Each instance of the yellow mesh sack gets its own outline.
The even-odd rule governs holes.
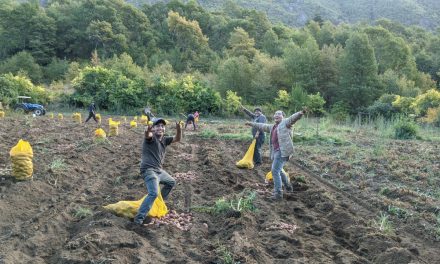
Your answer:
[[[100,129],[95,130],[95,137],[98,138],[106,138],[106,134],[104,130],[102,128],[98,128]]]
[[[109,122],[109,128],[110,126],[109,132],[109,136],[117,136],[118,134],[118,127],[120,123],[121,122],[117,122],[110,119]]]
[[[133,218],[137,215],[138,210],[146,196],[141,199],[136,201],[120,201],[116,203],[104,206],[104,208],[119,216],[129,218]],[[155,200],[152,207],[148,213],[149,216],[153,217],[157,217],[159,218],[165,216],[168,212],[167,207],[160,193]]]
[[[5,116],[5,112],[4,111],[0,111],[0,118],[6,117]]]
[[[137,126],[137,122],[133,120],[130,122],[130,127],[132,128],[136,128]]]
[[[54,113],[50,113],[49,115],[50,119],[54,119]]]
[[[72,116],[73,120],[78,123],[81,123],[81,118],[82,120],[81,115],[81,113],[74,113]]]
[[[33,155],[33,151],[31,146],[28,141],[23,141],[25,140],[20,139],[18,143],[10,151],[10,156],[12,163],[12,175],[18,180],[23,180],[32,179],[33,169],[33,165],[32,161]]]
[[[254,166],[253,162],[254,150],[255,152],[256,139],[253,139],[253,140],[250,146],[242,160],[238,161],[236,164],[237,167],[240,168],[252,169]]]
[[[142,115],[140,119],[140,123],[144,125],[148,125],[148,121],[149,121],[147,116],[143,115]]]
[[[273,179],[272,171],[269,171],[266,175],[265,181],[268,182],[272,181]],[[289,175],[283,168],[282,171],[285,175],[286,173],[286,175],[289,180]]]
[[[100,114],[98,112],[95,116],[98,122],[98,124],[101,124],[102,118]]]
[[[138,117],[137,116],[133,116],[135,117],[132,119],[137,121],[138,119]]]
[[[62,120],[63,118],[63,114],[59,113],[58,115],[58,119]]]

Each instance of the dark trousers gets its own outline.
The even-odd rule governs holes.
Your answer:
[[[256,140],[256,144],[254,153],[253,160],[255,164],[261,164],[262,162],[261,148],[264,143],[264,133],[263,135],[259,135],[259,136]]]
[[[186,121],[185,125],[185,129],[186,129],[189,122],[192,122],[194,129],[195,130],[196,130],[196,126],[194,118],[188,118]]]
[[[89,115],[85,122],[86,124],[89,120],[89,119],[93,117],[93,119],[94,119],[96,123],[98,123],[98,119],[97,121],[95,114],[93,112],[89,112]]]

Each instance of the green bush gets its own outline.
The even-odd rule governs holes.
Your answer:
[[[237,95],[237,93],[230,90],[229,89],[226,93],[226,98],[224,102],[224,112],[228,115],[236,115],[240,113],[240,106],[242,98],[241,97]]]
[[[340,101],[340,102],[335,103],[331,108],[330,113],[330,115],[334,120],[339,121],[346,121],[349,116],[349,106],[345,103]]]
[[[99,66],[97,67],[87,67],[82,70],[77,78],[72,81],[75,92],[71,97],[71,103],[77,106],[86,106],[94,100],[98,107],[111,110],[124,110],[143,106],[142,97],[144,87],[140,84],[134,81],[129,79],[117,71],[107,69]]]
[[[15,76],[9,73],[8,74],[0,75],[0,96],[1,100],[4,105],[14,106],[18,101],[18,96],[28,96],[32,97],[31,102],[36,103],[47,104],[50,100],[50,94],[43,87],[39,86],[35,86],[27,77],[23,76]]]
[[[367,109],[368,112],[374,116],[382,116],[386,118],[390,118],[396,113],[396,109],[393,107],[391,103],[385,103],[378,100],[373,103],[373,105],[369,106]]]
[[[413,122],[406,120],[400,120],[394,127],[394,137],[397,139],[411,139],[416,138],[418,131],[418,126]]]
[[[69,62],[66,60],[61,60],[57,58],[53,58],[51,62],[45,67],[43,69],[45,81],[50,84],[53,81],[57,81],[64,80],[65,76],[69,69]]]
[[[426,115],[427,112],[429,108],[436,108],[440,106],[440,91],[434,89],[430,89],[432,90],[429,90],[425,93],[420,95],[415,98],[414,106],[416,110],[416,112],[422,116]]]
[[[42,76],[43,76],[41,68],[39,64],[37,64],[31,54],[25,51],[21,51],[23,52],[19,52],[2,63],[0,65],[0,73],[11,73],[15,75],[24,75],[28,77],[34,83],[40,83],[42,80]]]

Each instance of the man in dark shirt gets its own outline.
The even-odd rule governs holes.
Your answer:
[[[261,148],[264,143],[265,138],[265,134],[263,130],[252,127],[252,134],[255,139],[256,137],[256,144],[253,159],[255,166],[258,166],[262,164]],[[254,109],[254,113],[253,113],[245,108],[245,107],[241,105],[242,110],[250,117],[253,119],[253,122],[258,123],[266,123],[267,121],[266,117],[262,114],[262,112],[261,108],[257,107]]]
[[[162,183],[164,185],[160,191],[163,198],[166,199],[175,184],[175,179],[170,176],[167,172],[162,169],[163,160],[164,160],[166,147],[172,143],[179,142],[181,138],[181,131],[180,124],[176,122],[176,127],[177,131],[176,136],[172,137],[168,136],[164,136],[166,122],[163,118],[153,119],[153,126],[148,125],[144,135],[142,151],[142,159],[140,169],[141,174],[144,179],[148,194],[142,203],[134,219],[134,223],[142,225],[155,200],[159,193],[159,184]]]
[[[89,105],[88,109],[89,113],[89,115],[85,122],[86,124],[89,120],[89,119],[93,117],[93,118],[97,124],[98,122],[97,118],[96,120],[96,115],[95,111],[96,111],[95,103],[93,102]]]

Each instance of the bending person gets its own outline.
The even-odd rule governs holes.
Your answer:
[[[264,143],[265,139],[265,134],[263,130],[255,127],[253,127],[252,130],[252,136],[257,139],[256,140],[256,144],[253,159],[255,166],[260,166],[262,163],[261,148]],[[241,105],[242,110],[250,117],[252,118],[254,123],[260,123],[265,124],[267,121],[266,117],[263,114],[261,108],[257,107],[254,109],[254,113],[253,113],[245,108],[245,107]]]

